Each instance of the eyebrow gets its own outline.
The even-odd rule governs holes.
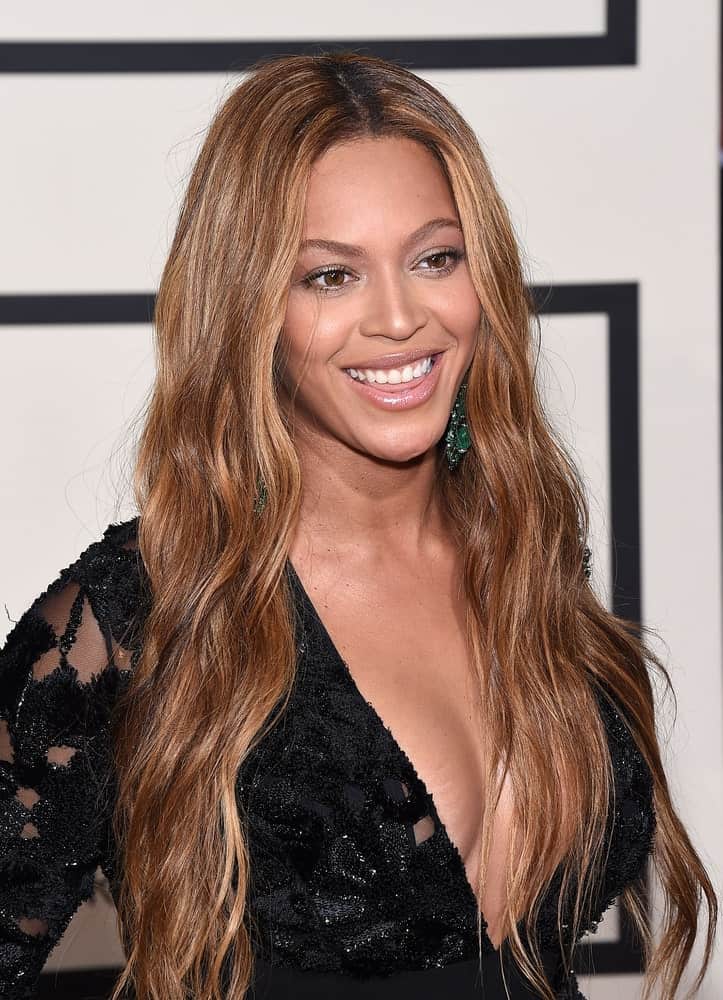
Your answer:
[[[300,245],[299,252],[309,249],[319,249],[334,253],[356,258],[362,258],[366,256],[366,252],[362,247],[332,240],[319,238],[303,240]],[[451,226],[462,232],[459,221],[453,218],[443,217],[438,217],[427,222],[414,231],[403,241],[402,249],[406,251],[416,243],[440,228]]]

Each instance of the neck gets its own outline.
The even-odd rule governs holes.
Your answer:
[[[380,553],[421,554],[447,537],[445,520],[437,486],[437,452],[433,449],[411,461],[402,463],[387,462],[354,451],[339,441],[306,433],[297,435],[296,445],[300,460],[303,488],[295,548],[301,546],[317,552],[343,549],[363,550],[371,555]]]

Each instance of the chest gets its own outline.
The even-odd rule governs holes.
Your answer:
[[[399,574],[381,584],[355,577],[334,586],[322,577],[311,577],[305,586],[321,624],[358,691],[404,751],[433,798],[437,812],[462,857],[471,885],[476,882],[484,797],[484,725],[479,696],[466,636],[464,601],[457,586],[443,576],[427,580]],[[433,832],[431,820],[418,822],[413,833],[419,843]]]
[[[300,579],[293,563],[290,576],[302,628],[299,678],[285,723],[276,727],[250,758],[240,789],[251,822],[250,841],[256,878],[255,905],[272,923],[278,920],[278,898],[294,885],[294,904],[287,912],[306,926],[328,925],[332,942],[347,941],[336,921],[359,921],[368,949],[370,914],[380,912],[385,932],[375,939],[375,957],[384,940],[392,944],[396,964],[401,946],[389,928],[402,927],[404,941],[415,940],[417,917],[425,954],[470,946],[470,958],[477,954],[476,918],[480,908],[486,923],[485,948],[498,947],[504,934],[505,878],[510,865],[512,793],[506,785],[492,821],[491,851],[482,892],[477,891],[479,836],[484,798],[485,724],[473,693],[475,689],[459,608],[413,591],[412,613],[401,616],[388,600],[378,600],[373,588],[355,590],[356,573],[341,576],[329,586],[312,574]],[[630,802],[631,812],[647,823],[653,814],[630,795],[640,769],[623,765],[613,753],[617,803]],[[615,828],[603,892],[607,897],[621,867],[614,858],[628,859],[633,845],[628,820]],[[556,887],[543,900],[545,932],[539,937],[551,945],[556,938]],[[647,831],[632,835],[641,858],[647,849]],[[409,808],[399,799],[400,786],[411,788]],[[431,942],[433,927],[440,929],[439,943]],[[299,897],[299,877],[310,890]],[[439,815],[441,831],[425,811]],[[621,739],[628,748],[626,729],[620,726]]]

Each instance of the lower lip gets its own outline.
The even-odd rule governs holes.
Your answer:
[[[344,376],[358,392],[375,404],[386,410],[410,409],[424,403],[432,394],[438,382],[440,370],[443,362],[444,353],[433,355],[433,364],[431,370],[425,375],[406,383],[399,383],[392,387],[388,385],[379,385],[375,383],[362,382],[352,378],[348,373],[344,372]]]

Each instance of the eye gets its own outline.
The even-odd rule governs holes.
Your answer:
[[[303,279],[303,284],[311,288],[315,288],[324,294],[343,288],[348,283],[343,281],[343,276],[352,274],[345,268],[337,266],[328,266],[316,270],[312,272]],[[333,280],[329,284],[324,281],[317,283],[319,279],[325,279],[330,276]]]
[[[446,274],[451,272],[456,266],[459,261],[464,257],[464,253],[454,248],[445,248],[447,249],[438,250],[424,257],[420,263],[431,262],[431,266],[422,268],[424,270],[429,270],[436,273]]]

